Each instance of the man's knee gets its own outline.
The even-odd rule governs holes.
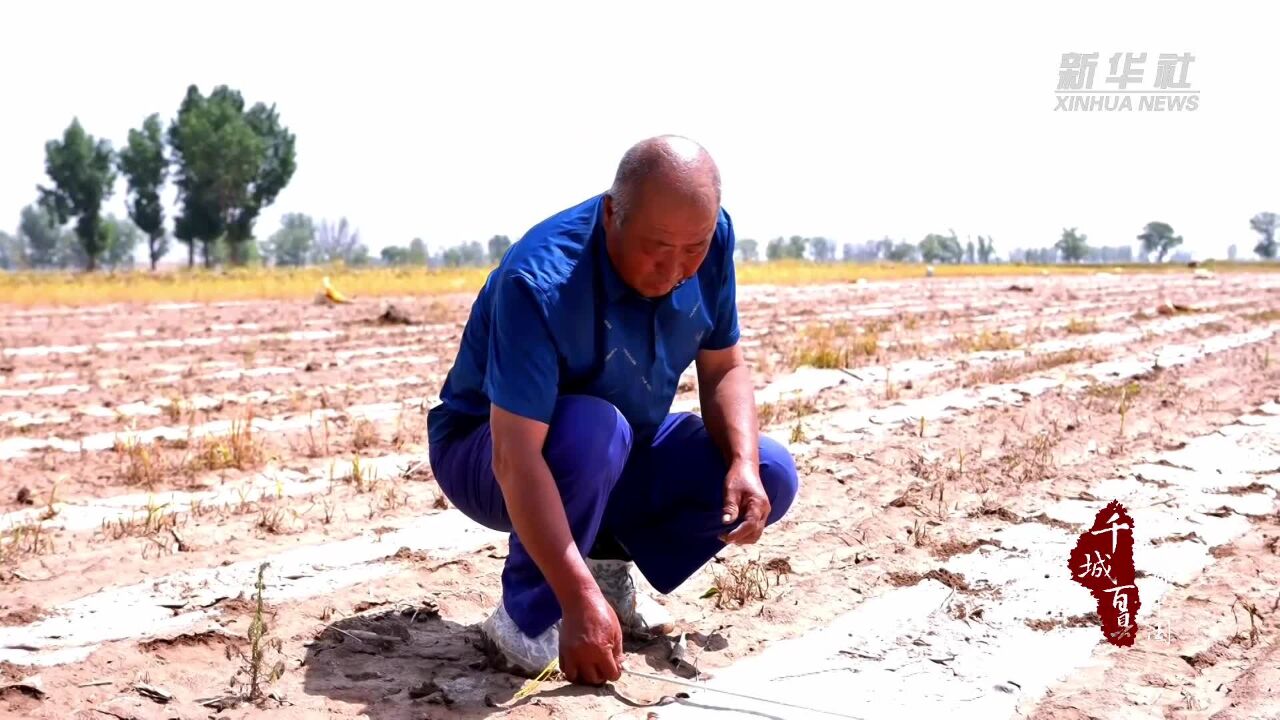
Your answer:
[[[793,459],[787,449],[772,438],[762,436],[760,446],[760,477],[766,493],[770,500],[771,508],[768,523],[773,523],[780,519],[790,508],[798,492],[798,473]]]
[[[559,398],[551,419],[544,449],[544,455],[562,493],[579,492],[586,489],[611,489],[621,474],[631,450],[633,438],[631,427],[619,410],[607,401],[596,397],[581,395],[566,395]]]

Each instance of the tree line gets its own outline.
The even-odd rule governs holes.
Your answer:
[[[274,266],[289,267],[340,261],[353,266],[361,266],[374,263],[367,248],[359,239],[358,231],[351,230],[345,218],[335,225],[316,221],[306,214],[287,214],[282,217],[281,228],[262,244],[259,253],[263,262]],[[496,263],[513,243],[506,235],[493,235],[486,245],[473,241],[446,248],[434,254],[429,252],[425,242],[419,237],[404,246],[392,245],[381,249],[377,263],[386,266],[413,266],[446,267],[479,266]]]
[[[45,144],[45,169],[49,182],[37,186],[38,201],[24,210],[18,237],[5,237],[0,256],[9,266],[63,267],[71,253],[90,271],[124,253],[131,258],[134,250],[126,236],[132,235],[122,220],[103,216],[103,204],[112,197],[119,176],[127,181],[126,207],[130,224],[145,243],[151,268],[169,251],[169,237],[161,193],[170,178],[177,191],[179,214],[173,221],[172,237],[188,247],[188,266],[194,265],[198,247],[206,267],[218,262],[248,264],[254,253],[254,225],[262,210],[270,205],[296,172],[295,137],[281,122],[275,106],[259,102],[249,107],[239,92],[222,84],[206,96],[194,85],[190,85],[173,120],[165,127],[158,113],[147,116],[138,128],[130,130],[125,145],[116,151],[109,140],[90,135],[75,117],[61,135]],[[64,235],[68,222],[79,249],[53,252],[47,248],[68,244]]]
[[[1064,228],[1061,237],[1052,245],[1040,248],[1014,249],[1008,253],[1008,261],[1031,264],[1152,262],[1163,263],[1167,259],[1180,260],[1190,257],[1175,251],[1185,242],[1168,223],[1154,221],[1146,224],[1135,238],[1138,242],[1136,255],[1132,245],[1094,246],[1089,244],[1087,235],[1074,228]],[[930,233],[917,243],[886,237],[861,243],[845,242],[841,249],[841,259],[848,262],[920,262],[942,264],[986,264],[999,262],[992,237],[982,236],[962,242],[952,229],[948,234]],[[832,263],[836,258],[836,242],[824,237],[776,237],[765,245],[765,260],[798,259]],[[1250,228],[1261,235],[1253,252],[1263,259],[1275,259],[1278,253],[1276,231],[1280,224],[1280,214],[1262,211],[1250,219]],[[759,242],[751,237],[737,240],[737,260],[753,263],[759,260]],[[1235,245],[1230,249],[1230,259],[1235,260]]]
[[[0,270],[14,270],[22,268],[81,268],[89,265],[83,244],[74,231],[61,229],[51,214],[37,203],[22,208],[16,234],[0,231]],[[119,218],[109,213],[102,221],[102,249],[97,259],[97,266],[113,270],[133,269],[135,262],[135,251],[141,242],[142,234],[138,227],[127,218]]]

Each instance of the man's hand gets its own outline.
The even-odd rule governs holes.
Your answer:
[[[724,350],[700,350],[697,360],[700,396],[707,430],[729,464],[725,479],[725,490],[722,523],[729,526],[741,519],[741,524],[731,532],[719,538],[724,543],[745,545],[755,543],[761,536],[772,507],[759,476],[758,427],[752,383],[741,345],[735,344]]]
[[[599,685],[619,679],[621,675],[623,642],[620,626],[615,612],[596,588],[593,592],[584,593],[580,603],[564,608],[563,621],[560,632],[560,654],[561,668],[569,682],[593,685]]]
[[[743,523],[727,535],[722,535],[720,539],[727,544],[749,545],[758,541],[762,534],[771,509],[771,505],[758,474],[758,468],[739,462],[730,467],[725,479],[725,499],[722,520],[724,524],[729,525],[741,518]]]

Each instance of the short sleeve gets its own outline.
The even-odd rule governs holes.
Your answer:
[[[558,389],[558,353],[549,329],[542,295],[524,275],[507,274],[497,278],[489,328],[488,353],[484,384],[485,394],[492,403],[511,413],[548,424],[555,406]]]
[[[734,251],[735,239],[731,220],[725,213],[725,224],[721,279],[717,288],[713,316],[713,327],[701,343],[701,350],[719,350],[731,347],[738,342],[740,334],[736,301],[736,276],[734,262]]]

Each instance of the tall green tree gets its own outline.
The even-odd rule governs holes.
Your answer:
[[[953,230],[949,236],[933,233],[927,235],[921,242],[919,247],[920,255],[925,262],[934,263],[939,262],[955,264],[962,262],[964,250]]]
[[[801,236],[791,236],[788,240],[785,249],[785,257],[793,259],[804,259],[809,242],[809,239]]]
[[[494,235],[488,242],[489,260],[492,264],[500,261],[503,255],[512,244],[509,238],[505,235]]]
[[[216,87],[206,98],[194,84],[189,89],[169,130],[169,140],[177,167],[176,179],[182,211],[175,228],[175,236],[187,243],[201,242],[207,264],[211,264],[215,255],[209,248],[219,237],[225,235],[232,263],[243,264],[250,258],[254,224],[262,209],[271,204],[291,178],[296,168],[294,135],[281,125],[275,107],[257,103],[247,111],[241,93],[224,85]]]
[[[835,242],[826,238],[821,236],[810,239],[810,241],[814,260],[821,262],[827,262],[835,260]]]
[[[979,236],[977,244],[977,253],[979,262],[983,264],[989,264],[994,256],[994,244],[990,237]]]
[[[1162,263],[1166,255],[1174,248],[1183,243],[1183,237],[1175,235],[1171,226],[1162,222],[1153,221],[1146,224],[1142,234],[1136,237],[1141,241],[1144,254],[1157,253],[1157,263]]]
[[[244,264],[249,258],[244,251],[252,244],[254,223],[263,209],[273,203],[278,195],[290,181],[296,170],[296,136],[281,124],[278,112],[274,105],[269,106],[258,102],[245,114],[245,120],[262,145],[256,172],[249,183],[245,203],[235,212],[234,219],[229,222],[227,236],[236,264]]]
[[[758,258],[758,243],[755,239],[749,238],[745,238],[737,241],[737,249],[742,260],[746,262],[755,262]]]
[[[911,262],[915,260],[919,249],[915,244],[902,240],[894,243],[887,237],[881,241],[881,245],[884,250],[885,259],[894,262]],[[884,245],[887,241],[888,245]]]
[[[316,235],[316,228],[313,220],[310,216],[300,213],[288,213],[281,217],[281,227],[263,244],[262,253],[273,265],[285,267],[295,267],[307,264],[312,256]]]
[[[945,256],[944,243],[945,237],[938,234],[930,233],[921,242],[919,247],[921,258],[928,263],[940,263]]]
[[[1059,260],[1059,255],[1056,247],[1048,247],[1046,248],[1035,249],[1026,251],[1026,261],[1030,263],[1043,265],[1052,264],[1056,264]]]
[[[33,268],[50,268],[58,266],[59,244],[63,234],[56,220],[46,208],[38,204],[31,204],[22,209],[20,219],[18,241],[29,266]]]
[[[405,247],[397,246],[385,246],[380,252],[380,256],[383,264],[390,266],[401,266],[409,264],[408,256],[409,252]]]
[[[1087,235],[1078,233],[1077,228],[1063,229],[1061,238],[1054,245],[1065,262],[1077,263],[1083,260],[1088,254]]]
[[[244,189],[253,173],[256,157],[260,151],[256,139],[243,121],[242,112],[243,104],[238,95],[220,86],[207,98],[192,84],[187,90],[176,117],[169,127],[168,138],[175,167],[175,179],[181,211],[175,222],[174,237],[188,246],[188,267],[194,264],[197,244],[201,247],[206,265],[212,265],[214,255],[212,246],[226,230],[225,208],[241,201]]]
[[[444,250],[439,257],[440,264],[446,267],[481,266],[487,263],[488,259],[485,249],[479,241],[471,241]]]
[[[110,198],[116,177],[113,161],[113,152],[109,141],[96,139],[85,132],[77,119],[73,119],[60,140],[50,140],[46,145],[46,173],[53,182],[53,187],[38,186],[41,202],[61,225],[74,218],[76,222],[75,231],[84,249],[87,270],[93,271],[106,241],[100,210],[104,201]]]
[[[1263,236],[1256,246],[1254,252],[1264,259],[1274,259],[1277,254],[1277,245],[1275,237],[1277,228],[1280,223],[1280,216],[1273,212],[1263,212],[1255,215],[1250,221],[1251,228]]]
[[[428,261],[428,251],[424,241],[420,238],[414,238],[409,245],[404,259],[404,263],[409,265],[420,266],[426,265]]]
[[[168,161],[165,155],[165,142],[159,114],[152,114],[145,119],[141,128],[129,130],[127,145],[118,152],[118,163],[121,174],[127,179],[129,194],[127,206],[129,216],[133,224],[147,236],[148,254],[151,270],[155,270],[158,260],[168,252],[168,240],[164,224],[164,211],[160,196],[167,175]]]
[[[483,265],[486,261],[486,254],[482,245],[477,241],[471,241],[460,246],[462,264],[469,266],[476,266]]]

